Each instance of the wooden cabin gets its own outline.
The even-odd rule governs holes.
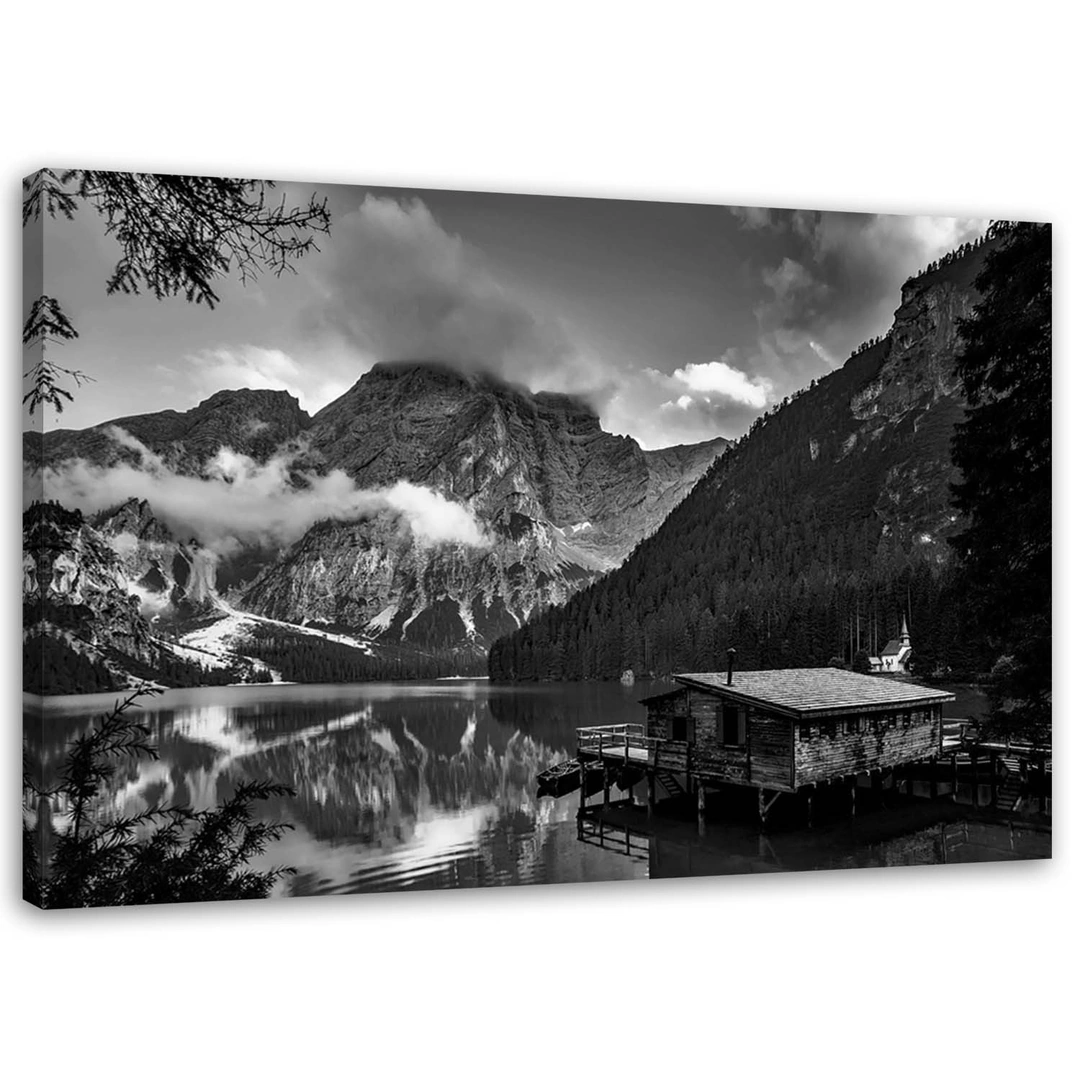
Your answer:
[[[757,787],[759,791],[794,792],[805,787],[876,772],[938,757],[942,744],[942,705],[955,699],[953,694],[912,683],[829,668],[679,674],[673,677],[681,688],[643,700],[647,709],[646,738],[656,741],[651,761],[656,767],[682,771],[699,784],[726,783]]]

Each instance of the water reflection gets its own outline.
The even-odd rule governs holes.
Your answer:
[[[642,875],[607,852],[583,853],[576,841],[576,802],[537,797],[535,776],[573,751],[575,728],[599,710],[606,716],[635,713],[638,694],[616,687],[549,687],[512,691],[471,682],[399,686],[213,688],[170,692],[149,702],[142,713],[160,750],[161,760],[129,763],[118,773],[104,813],[133,813],[159,803],[179,803],[203,810],[216,804],[241,780],[270,779],[293,787],[296,797],[266,803],[266,813],[295,827],[262,861],[296,866],[300,871],[278,890],[290,894],[610,879]],[[68,741],[114,700],[100,697],[49,701],[44,718],[29,714],[28,741],[49,783]],[[64,807],[54,807],[54,825],[63,826]]]
[[[1052,849],[1049,823],[974,816],[967,807],[950,803],[911,800],[884,810],[861,811],[854,819],[835,820],[813,829],[781,829],[766,833],[749,824],[712,819],[702,832],[679,821],[660,818],[646,819],[641,808],[617,806],[592,811],[579,824],[579,841],[647,864],[650,878],[662,878],[942,864],[1048,858]]]

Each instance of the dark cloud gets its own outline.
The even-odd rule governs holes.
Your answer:
[[[596,374],[584,360],[561,321],[531,298],[500,279],[481,252],[443,228],[420,199],[399,200],[368,195],[359,208],[334,222],[334,244],[320,265],[321,299],[313,316],[316,324],[338,336],[366,361],[441,360],[465,369],[482,368],[517,382],[534,385],[538,378],[547,386],[583,390],[595,390]]]
[[[755,309],[759,331],[756,346],[739,349],[735,356],[746,368],[771,378],[779,395],[793,391],[821,373],[823,364],[836,367],[863,341],[883,333],[891,323],[903,281],[935,258],[982,233],[988,223],[983,219],[777,210],[749,214],[745,207],[731,210],[745,230],[761,232],[769,236],[768,250],[784,249],[782,256],[763,262],[760,271],[765,293]]]

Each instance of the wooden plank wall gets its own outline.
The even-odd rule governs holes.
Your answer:
[[[917,709],[863,714],[858,719],[858,731],[849,731],[846,718],[805,723],[796,721],[794,739],[796,785],[802,785],[925,759],[937,755],[940,749],[940,706]]]
[[[767,788],[784,790],[791,789],[793,785],[792,720],[751,709],[749,730],[751,773],[750,778],[753,784]]]
[[[649,705],[647,709],[646,735],[652,738],[663,739],[671,738],[670,721],[676,717],[687,717],[689,713],[687,700],[688,691],[664,698]]]
[[[689,703],[695,730],[693,766],[695,772],[724,781],[785,790],[791,788],[793,759],[790,721],[755,708],[739,705],[738,737],[741,745],[728,745],[723,742],[722,712],[725,701],[718,696],[691,689]]]

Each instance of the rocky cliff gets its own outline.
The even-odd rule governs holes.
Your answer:
[[[67,510],[57,504],[35,503],[24,514],[23,586],[24,638],[35,661],[35,670],[25,673],[26,689],[32,692],[53,677],[47,668],[61,657],[67,663],[96,671],[97,677],[90,689],[107,688],[121,669],[123,659],[129,658],[142,665],[155,666],[159,652],[146,621],[140,617],[139,600],[130,592],[117,555],[94,529],[88,526],[79,512]]]

